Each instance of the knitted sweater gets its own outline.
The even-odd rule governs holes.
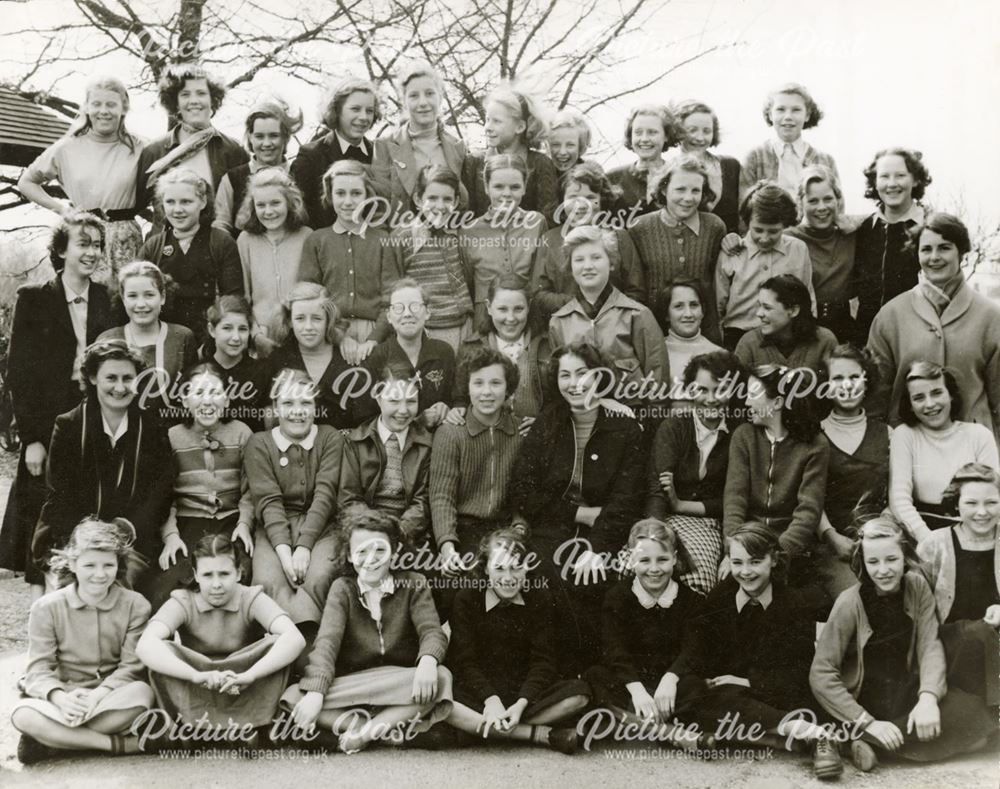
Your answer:
[[[984,463],[992,468],[1000,466],[997,446],[991,431],[981,425],[957,421],[944,431],[931,431],[921,426],[898,425],[893,431],[890,442],[890,482],[889,501],[892,512],[904,525],[918,543],[929,537],[930,532],[914,503],[940,504],[945,489],[958,469],[964,464],[972,462]]]
[[[343,576],[334,581],[327,598],[312,653],[299,686],[302,691],[326,693],[334,679],[371,668],[386,666],[411,667],[425,654],[434,657],[439,663],[443,662],[448,644],[447,638],[442,630],[431,592],[423,576],[416,572],[405,571],[394,573],[395,589],[381,599],[381,619],[375,622],[362,599],[356,576]]]
[[[809,443],[798,441],[788,434],[782,441],[771,443],[763,427],[745,423],[734,430],[730,445],[728,471],[724,494],[723,532],[728,536],[748,520],[759,520],[774,531],[782,547],[790,553],[808,552],[814,540],[814,535],[823,509],[829,452],[828,440],[819,432]]]
[[[199,428],[182,424],[173,426],[167,433],[173,455],[175,472],[173,492],[175,515],[181,517],[223,519],[238,510],[240,522],[251,525],[253,521],[253,506],[243,469],[243,451],[252,434],[249,428],[240,421],[234,420],[217,425],[208,436]]]
[[[261,328],[270,329],[274,322],[281,314],[282,305],[292,288],[299,280],[298,272],[304,245],[312,232],[308,227],[302,227],[290,232],[276,245],[264,234],[241,232],[236,241],[240,257],[246,295],[252,305],[255,320]]]
[[[746,192],[761,179],[776,180],[779,172],[779,160],[774,151],[771,141],[767,141],[750,150],[743,161],[740,176],[740,200],[741,204]],[[802,161],[803,168],[818,164],[825,166],[838,176],[836,164],[832,156],[817,150],[807,143],[805,154]]]
[[[512,470],[521,442],[513,416],[506,412],[494,428],[480,422],[470,408],[466,414],[466,424],[461,426],[442,424],[435,433],[430,466],[430,502],[435,541],[438,547],[449,541],[457,542],[457,526],[460,516],[492,521],[507,512],[507,490]]]
[[[742,336],[735,349],[735,355],[748,369],[761,365],[771,364],[796,368],[808,368],[820,374],[826,359],[837,345],[837,337],[828,329],[820,326],[816,328],[816,335],[813,339],[797,343],[787,355],[773,342],[768,342],[759,328],[753,329]]]
[[[924,574],[933,587],[939,623],[947,622],[956,594],[956,557],[951,528],[942,528],[933,532],[917,546],[917,552],[924,565]],[[1000,592],[1000,545],[995,545],[993,552],[994,582],[996,589]]]
[[[270,431],[254,434],[246,446],[244,463],[254,501],[256,518],[263,527],[272,546],[284,545],[311,548],[332,524],[335,513],[343,443],[344,439],[340,432],[326,425],[319,425],[312,449],[304,451],[299,444],[290,445],[288,453],[280,453]],[[292,545],[291,517],[304,516],[296,544]]]
[[[812,283],[817,303],[839,303],[847,301],[856,295],[854,276],[856,232],[846,232],[835,226],[829,236],[821,236],[804,224],[786,229],[785,234],[804,242],[808,248],[812,272]]]
[[[646,303],[653,305],[660,291],[669,283],[678,279],[695,280],[700,284],[705,295],[703,332],[710,341],[720,340],[715,294],[715,268],[721,249],[721,242],[726,233],[725,223],[715,215],[704,212],[698,212],[699,228],[697,235],[686,223],[670,228],[663,219],[663,210],[639,218],[629,231],[636,246],[644,270],[648,296]]]

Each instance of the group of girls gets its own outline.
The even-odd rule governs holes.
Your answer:
[[[869,218],[845,217],[835,162],[801,138],[823,115],[805,87],[788,83],[767,95],[763,117],[775,134],[740,162],[714,153],[720,122],[708,104],[642,105],[628,115],[625,144],[637,161],[609,172],[584,158],[591,134],[585,117],[564,110],[549,124],[531,96],[503,86],[484,101],[487,151],[472,155],[441,123],[442,79],[424,63],[399,75],[405,123],[374,141],[367,135],[381,115],[377,86],[351,78],[334,88],[324,112],[325,132],[287,159],[287,145],[302,121],[279,100],[257,104],[246,120],[246,149],[211,126],[225,90],[195,64],[168,68],[160,99],[177,123],[166,138],[145,146],[124,130],[128,93],[114,78],[91,83],[80,128],[43,155],[20,179],[25,195],[63,215],[50,244],[55,280],[21,289],[15,311],[8,375],[24,448],[0,539],[4,556],[37,590],[29,625],[29,667],[14,718],[25,763],[71,748],[128,753],[162,747],[180,722],[240,723],[259,742],[279,713],[343,751],[453,731],[576,750],[575,722],[589,706],[604,706],[677,745],[709,743],[729,712],[789,746],[811,746],[818,777],[842,773],[839,730],[858,769],[872,770],[878,750],[926,761],[980,748],[994,731],[987,710],[998,703],[1000,310],[966,284],[961,264],[972,244],[963,222],[918,203],[931,179],[917,151],[880,150],[864,173],[878,209]],[[155,705],[169,719],[144,740],[129,728]],[[153,232],[130,247],[135,217],[152,201]],[[41,188],[56,177],[71,200],[62,204]],[[99,283],[105,258],[120,312]],[[97,150],[116,178],[98,178],[91,165]],[[702,729],[692,740],[673,727],[674,720]]]

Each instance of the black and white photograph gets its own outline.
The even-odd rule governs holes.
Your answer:
[[[793,789],[831,786],[994,789],[1000,781],[1000,120],[1000,6],[992,0],[267,0],[0,0],[0,785],[15,787],[258,787],[319,785],[529,789],[553,786]]]

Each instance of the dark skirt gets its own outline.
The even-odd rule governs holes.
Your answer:
[[[47,494],[45,474],[34,476],[28,471],[25,461],[26,446],[21,446],[16,476],[9,491],[7,506],[0,531],[0,567],[19,572],[25,572],[25,581],[30,584],[44,584],[44,573],[32,560],[31,547],[35,527]]]
[[[634,713],[631,695],[614,671],[603,664],[593,666],[585,672],[584,677],[592,690],[592,701],[595,706],[612,706]],[[675,703],[676,714],[687,713],[689,718],[706,689],[702,679],[692,675],[684,675],[679,678]],[[643,685],[650,695],[654,695],[659,681],[654,682],[643,681]]]
[[[571,679],[557,681],[536,698],[530,701],[521,718],[522,723],[530,724],[532,718],[539,715],[559,703],[571,698],[582,696],[589,698],[591,694],[591,686],[586,682],[579,679]],[[457,680],[454,687],[454,700],[477,712],[483,712],[483,703],[477,697],[465,690]],[[516,693],[500,694],[501,700],[505,707],[509,707],[519,699]]]
[[[981,698],[989,706],[1000,706],[1000,635],[997,630],[982,620],[963,620],[944,624],[939,628],[939,636],[944,646],[948,665],[947,684],[950,689],[958,689]]]

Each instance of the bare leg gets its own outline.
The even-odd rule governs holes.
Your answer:
[[[487,735],[487,739],[499,739],[529,742],[544,746],[548,746],[548,736],[551,730],[551,726],[525,724],[521,723],[507,731],[491,729]],[[482,737],[485,719],[482,714],[458,702],[453,702],[452,712],[446,722],[463,732],[476,736]]]
[[[96,750],[106,752],[113,751],[111,735],[97,731],[86,726],[70,727],[56,721],[33,709],[21,708],[14,711],[11,719],[15,729],[49,747],[64,750]]]

